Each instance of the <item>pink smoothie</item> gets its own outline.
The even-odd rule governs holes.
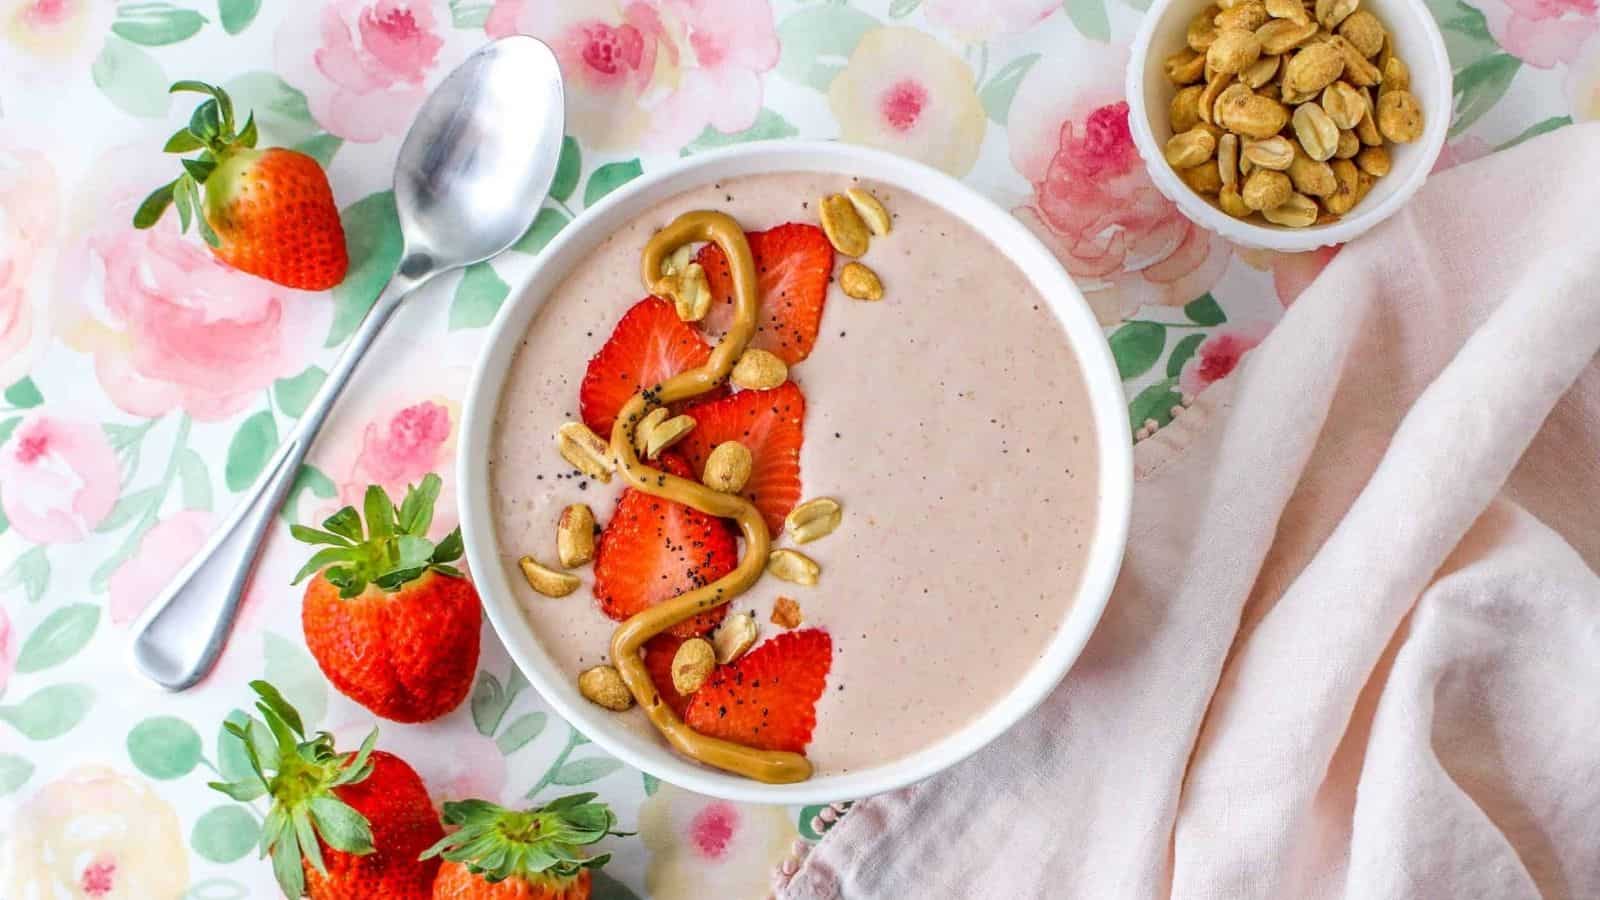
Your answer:
[[[768,620],[778,595],[798,600],[807,626],[829,631],[835,653],[808,754],[819,774],[836,774],[897,760],[950,735],[1002,698],[1038,658],[1061,624],[1079,584],[1098,501],[1089,402],[1081,372],[1061,329],[1031,284],[987,239],[941,209],[904,191],[869,183],[894,216],[893,233],[875,239],[862,261],[878,272],[886,290],[881,303],[856,301],[830,286],[815,351],[789,373],[807,397],[801,469],[805,498],[830,495],[844,507],[843,523],[835,533],[799,548],[822,566],[820,584],[808,588],[765,577],[731,606],[755,612],[764,640],[782,631]],[[816,198],[852,186],[846,177],[798,173],[740,178],[675,196],[610,237],[553,292],[532,322],[507,375],[492,448],[491,473],[500,555],[534,633],[555,661],[573,674],[606,660],[613,627],[592,601],[590,567],[578,571],[585,585],[567,598],[546,599],[525,586],[515,561],[523,553],[553,563],[556,520],[564,505],[585,501],[604,525],[624,484],[619,475],[606,485],[574,475],[555,450],[553,435],[562,422],[578,419],[578,392],[586,367],[624,311],[646,294],[639,280],[639,255],[649,236],[679,213],[700,208],[726,211],[752,232],[790,221],[816,223]],[[653,731],[638,709],[622,714],[634,728]],[[781,535],[773,546],[795,546]]]

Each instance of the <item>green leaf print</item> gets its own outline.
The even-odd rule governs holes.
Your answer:
[[[824,832],[820,832],[812,827],[812,823],[827,806],[823,805],[811,805],[801,808],[797,818],[797,828],[801,836],[807,840],[815,842],[822,838]]]
[[[758,113],[755,123],[744,131],[724,133],[708,125],[703,132],[680,151],[680,156],[688,156],[695,153],[735,144],[792,137],[799,134],[799,130],[780,114],[764,107]]]
[[[5,420],[0,420],[0,444],[4,444],[14,432],[21,422],[21,417],[13,417]]]
[[[1182,339],[1174,348],[1168,359],[1166,373],[1169,378],[1176,378],[1181,372],[1184,365],[1193,355],[1206,338],[1206,334],[1191,334]]]
[[[1130,404],[1130,414],[1131,431],[1138,431],[1148,420],[1154,420],[1158,427],[1163,427],[1172,421],[1171,409],[1175,406],[1181,405],[1182,397],[1175,391],[1176,379],[1171,377],[1145,388]]]
[[[192,10],[178,8],[169,3],[159,2],[125,3],[118,8],[118,17],[110,27],[113,33],[134,43],[146,46],[163,46],[180,42],[198,33],[207,21],[203,15]]]
[[[449,313],[448,329],[452,331],[461,329],[482,328],[490,323],[510,291],[509,285],[499,277],[489,262],[485,261],[466,267],[453,297]]]
[[[115,504],[112,509],[94,529],[95,533],[110,533],[121,529],[137,518],[145,514],[152,502],[160,503],[162,492],[161,486],[157,485],[124,495]]]
[[[571,198],[579,182],[582,168],[582,155],[580,146],[576,139],[568,134],[563,140],[556,170],[549,193],[551,198],[559,202],[564,203]]]
[[[1102,43],[1109,42],[1111,34],[1108,14],[1104,0],[1064,0],[1063,6],[1064,10],[1082,36]]]
[[[293,145],[310,138],[321,131],[311,114],[305,95],[285,82],[277,75],[268,71],[252,71],[237,76],[224,83],[223,87],[232,96],[236,109],[251,109],[264,144]]]
[[[1009,110],[1021,81],[1043,55],[1039,53],[1031,53],[1018,58],[1006,64],[979,90],[979,98],[989,118],[998,124],[1005,125],[1009,114]]]
[[[17,409],[25,409],[35,407],[43,403],[43,396],[31,377],[26,377],[14,383],[4,391],[4,400],[11,406]]]
[[[32,548],[19,556],[0,578],[0,590],[21,586],[29,603],[38,602],[47,588],[50,580],[51,568],[44,544]]]
[[[1459,70],[1485,57],[1499,52],[1500,48],[1490,33],[1483,12],[1458,0],[1427,0],[1427,5],[1438,23],[1445,42],[1447,53],[1453,69]]]
[[[538,254],[558,232],[568,224],[569,218],[557,210],[546,208],[540,210],[530,228],[510,249],[529,254]]]
[[[615,759],[607,757],[594,757],[565,763],[551,778],[551,783],[566,786],[578,786],[598,780],[621,768],[623,763]]]
[[[609,163],[598,168],[590,175],[584,191],[584,207],[593,205],[612,191],[642,174],[642,167],[638,158],[625,161]]]
[[[193,885],[183,896],[183,900],[244,900],[250,896],[250,889],[245,885],[232,879],[224,878],[208,878]]]
[[[280,510],[280,515],[285,522],[292,524],[299,522],[298,504],[302,493],[308,490],[316,497],[327,499],[334,497],[337,492],[337,486],[328,476],[319,469],[309,464],[302,464]]]
[[[1167,329],[1162,324],[1146,321],[1132,321],[1120,328],[1110,336],[1109,342],[1121,379],[1127,380],[1137,377],[1150,369],[1160,357],[1165,344]]]
[[[45,741],[61,736],[76,727],[84,718],[93,702],[95,694],[93,688],[85,684],[57,684],[40,689],[18,704],[0,707],[0,718],[25,736],[36,741]]]
[[[1190,321],[1200,325],[1213,326],[1222,324],[1227,321],[1226,314],[1210,293],[1206,293],[1185,305],[1183,309],[1185,315]]]
[[[647,796],[653,796],[658,792],[660,785],[660,780],[654,776],[647,773],[642,773],[643,789]]]
[[[486,23],[488,17],[493,8],[493,3],[488,0],[450,0],[449,4],[453,27],[460,29],[471,29],[482,28]]]
[[[231,492],[239,492],[249,487],[265,467],[279,441],[275,418],[271,412],[264,410],[245,419],[235,433],[230,443],[224,472],[226,485]]]
[[[169,780],[185,776],[198,765],[201,757],[201,738],[194,728],[182,719],[170,716],[157,716],[144,719],[129,732],[126,742],[129,757],[137,768],[148,777],[158,780]]]
[[[1454,137],[1467,129],[1499,101],[1522,66],[1521,60],[1508,54],[1501,53],[1486,57],[1455,73],[1454,84],[1454,114],[1448,135]]]
[[[230,35],[237,35],[246,29],[256,17],[261,5],[261,0],[218,0],[218,13],[223,29]]]
[[[260,835],[260,824],[245,808],[236,804],[226,804],[212,808],[197,819],[191,833],[190,842],[197,855],[209,861],[224,864],[240,860],[254,848]]]
[[[97,87],[115,106],[135,117],[156,118],[164,116],[171,102],[167,89],[169,79],[158,62],[146,52],[133,44],[113,35],[107,37],[104,47],[91,66],[91,77]]]
[[[34,771],[34,764],[19,756],[7,753],[0,753],[0,796],[4,796],[15,791],[28,781]]]
[[[309,403],[325,380],[327,374],[322,368],[312,365],[295,377],[278,379],[274,382],[273,395],[280,410],[288,417],[297,419],[301,417]]]
[[[517,697],[529,684],[517,666],[512,665],[508,681],[504,687],[496,676],[486,671],[480,672],[470,699],[470,706],[475,726],[480,734],[491,738],[497,732],[504,716]]]
[[[1573,124],[1573,119],[1569,116],[1558,116],[1542,120],[1529,127],[1512,139],[1496,147],[1496,151],[1508,149],[1528,140]]]
[[[394,271],[399,261],[402,241],[392,191],[383,191],[359,200],[340,213],[346,237],[350,266],[345,279],[331,291],[335,308],[333,323],[325,345],[331,347],[341,344],[352,334]]]
[[[300,644],[272,632],[263,634],[264,648],[264,679],[276,686],[288,702],[299,710],[304,721],[310,726],[320,722],[325,715],[327,703],[327,684],[314,660]]]
[[[787,79],[825,93],[838,74],[842,71],[863,35],[881,24],[873,17],[848,6],[828,4],[801,9],[786,18],[778,27],[781,53],[776,72]]]
[[[900,19],[911,15],[921,4],[923,0],[892,0],[886,13],[890,19]]]
[[[81,603],[66,606],[54,611],[37,626],[23,644],[16,660],[15,670],[19,673],[27,674],[43,670],[64,662],[82,649],[94,635],[100,616],[99,607],[93,604]]]
[[[185,447],[178,454],[177,465],[183,508],[189,510],[210,510],[212,506],[212,491],[209,473],[203,458],[193,449]]]
[[[293,149],[312,157],[325,169],[330,165],[333,158],[337,152],[343,145],[343,139],[327,133],[319,133],[296,143]]]
[[[504,733],[496,739],[496,743],[503,755],[509,756],[536,738],[543,731],[548,718],[545,712],[532,712],[521,717],[506,728]]]

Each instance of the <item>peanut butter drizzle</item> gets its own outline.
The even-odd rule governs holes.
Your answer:
[[[723,383],[755,331],[758,299],[756,269],[742,229],[731,216],[713,211],[692,211],[681,215],[646,242],[640,272],[647,289],[654,290],[664,259],[680,246],[695,241],[715,242],[725,254],[734,286],[734,323],[705,364],[637,393],[621,408],[611,434],[611,450],[627,483],[634,489],[687,505],[710,515],[736,520],[747,549],[736,568],[718,580],[635,614],[616,628],[611,643],[611,658],[633,696],[658,730],[676,750],[704,764],[767,783],[794,783],[811,777],[812,765],[802,754],[757,749],[695,732],[662,701],[639,654],[645,641],[696,614],[728,602],[751,587],[763,574],[770,547],[770,536],[761,513],[742,496],[717,492],[700,484],[653,468],[639,461],[634,445],[634,429],[642,417],[655,407],[702,395]]]

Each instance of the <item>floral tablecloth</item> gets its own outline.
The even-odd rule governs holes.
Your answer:
[[[283,519],[319,519],[374,481],[396,490],[431,470],[443,473],[448,512],[461,394],[485,327],[541,246],[587,205],[632,177],[717,145],[800,135],[868,143],[934,164],[984,191],[1034,228],[1084,288],[1106,326],[1130,399],[1130,437],[1146,436],[1237,363],[1331,255],[1245,252],[1193,226],[1152,188],[1131,143],[1120,77],[1141,0],[871,0],[762,3],[756,0],[0,0],[0,771],[0,897],[275,897],[270,871],[252,852],[263,807],[232,802],[205,785],[244,766],[241,749],[218,725],[248,706],[247,679],[274,680],[309,720],[348,741],[369,727],[371,716],[330,689],[302,645],[290,575],[304,555],[281,527],[274,535],[218,670],[195,691],[167,696],[133,678],[125,657],[129,624],[257,474],[375,295],[399,253],[389,176],[399,137],[431,84],[480,42],[515,31],[536,34],[556,46],[569,79],[569,138],[554,193],[514,252],[430,286],[398,316],[302,472]],[[549,711],[489,634],[471,702],[430,726],[383,725],[381,745],[411,760],[436,798],[546,799],[577,787],[599,791],[640,836],[616,841],[601,897],[762,897],[786,860],[837,816],[837,808],[765,808],[717,802],[653,781],[609,758]],[[322,296],[282,289],[223,267],[169,219],[151,232],[128,227],[136,202],[176,168],[158,149],[189,112],[164,89],[179,77],[220,82],[256,114],[266,141],[300,147],[327,163],[349,238],[354,268],[342,286]],[[1594,0],[1431,0],[1455,66],[1456,102],[1445,167],[1577,120],[1600,118],[1600,12]]]

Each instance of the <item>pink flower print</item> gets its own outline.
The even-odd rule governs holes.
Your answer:
[[[55,279],[56,304],[67,345],[93,355],[97,378],[113,403],[133,416],[156,417],[178,408],[200,421],[222,421],[258,402],[275,379],[300,374],[325,335],[331,308],[325,297],[284,287],[250,276],[218,261],[198,239],[179,235],[174,213],[149,230],[134,230],[128,223],[144,191],[170,172],[110,161],[129,150],[110,150],[84,190],[94,217],[84,236],[68,244]],[[141,153],[127,156],[159,164],[161,159]]]
[[[0,384],[10,384],[25,375],[44,334],[44,322],[38,314],[43,308],[48,267],[43,263],[53,251],[58,217],[58,181],[46,155],[29,150],[12,150],[0,145]]]
[[[956,38],[968,43],[983,42],[995,36],[1025,31],[1042,22],[1062,5],[1054,0],[928,0],[923,9],[928,21],[951,32]]]
[[[275,52],[279,70],[287,82],[301,90],[316,121],[329,132],[352,142],[372,142],[403,133],[427,93],[425,82],[430,74],[447,70],[443,58],[444,38],[440,18],[429,0],[328,0],[319,11],[299,11],[287,16],[276,37]]]
[[[1009,116],[1013,166],[1034,186],[1032,196],[1013,212],[1048,245],[1078,282],[1102,323],[1111,324],[1129,316],[1141,305],[1179,305],[1212,288],[1231,257],[1229,244],[1186,219],[1154,186],[1134,146],[1128,121],[1129,109],[1116,84],[1105,77],[1122,71],[1121,51],[1087,48],[1070,59],[1045,58],[1032,69],[1019,88]]]
[[[17,533],[39,544],[79,542],[110,512],[118,496],[120,479],[118,459],[99,427],[40,415],[23,422],[0,451],[0,481],[6,488],[0,495],[0,504]]]
[[[753,126],[762,104],[762,74],[776,66],[780,50],[769,3],[733,0],[496,0],[484,27],[494,39],[519,32],[543,39],[556,53],[566,80],[568,128],[586,144],[601,150],[643,148],[650,151],[675,151],[709,127],[730,134]]]
[[[0,695],[4,694],[6,686],[14,669],[17,650],[17,643],[8,614],[4,606],[0,606]]]
[[[1576,58],[1583,43],[1600,28],[1600,4],[1595,0],[1467,0],[1484,14],[1491,36],[1504,50],[1537,68],[1551,68],[1560,63],[1570,63]]]
[[[1468,135],[1449,142],[1442,148],[1431,172],[1436,173],[1482,158],[1493,152],[1493,146],[1484,138],[1474,135]]]
[[[0,3],[0,46],[7,48],[5,71],[7,75],[17,75],[30,82],[65,72],[80,73],[101,49],[104,37],[116,16],[116,3],[112,0],[9,0]]]
[[[961,57],[933,37],[916,29],[891,27],[875,29],[862,36],[843,71],[835,77],[828,90],[829,105],[840,127],[840,139],[908,156],[957,176],[966,175],[976,162],[987,123],[970,68]]]
[[[109,580],[109,617],[117,626],[131,623],[194,555],[211,535],[212,515],[207,511],[183,510],[154,525],[141,539],[136,551],[113,572]]]
[[[770,892],[772,873],[787,857],[798,836],[791,815],[781,807],[738,804],[699,795],[662,783],[655,794],[645,800],[638,813],[640,841],[650,854],[644,880],[651,896],[663,900],[696,900],[703,897],[762,897]]]
[[[1211,333],[1185,364],[1179,375],[1179,389],[1187,397],[1194,397],[1211,384],[1230,375],[1246,353],[1257,346],[1267,335],[1271,325],[1258,324],[1221,328]]]

